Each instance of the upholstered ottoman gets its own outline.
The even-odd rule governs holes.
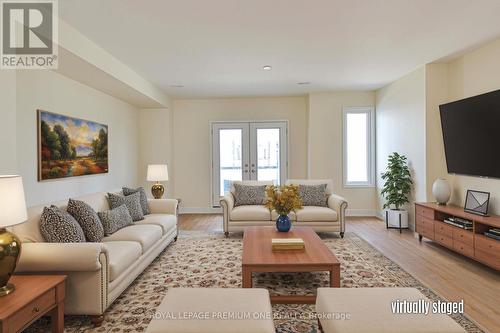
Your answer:
[[[275,333],[269,294],[267,290],[255,288],[251,289],[221,288],[174,288],[169,289],[164,299],[156,311],[147,329],[147,333],[233,333],[237,332],[248,333]]]
[[[374,333],[404,333],[408,332],[415,333],[445,333],[466,332],[463,328],[446,314],[432,314],[432,303],[424,295],[414,288],[318,288],[317,292],[316,309],[323,332],[330,333],[354,332],[359,333],[367,332]],[[412,301],[425,300],[430,305],[429,314],[404,314],[392,313],[391,302],[398,301]]]

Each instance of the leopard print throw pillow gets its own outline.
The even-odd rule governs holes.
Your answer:
[[[55,243],[77,243],[86,241],[84,233],[77,221],[68,213],[55,206],[45,207],[42,213],[39,227],[43,238],[46,242]]]
[[[144,219],[144,215],[142,209],[140,201],[140,193],[137,192],[128,196],[124,196],[112,193],[108,193],[108,197],[111,209],[117,208],[122,205],[125,205],[129,211],[131,217],[133,221],[138,221]]]
[[[97,214],[91,206],[84,202],[79,200],[69,199],[67,208],[67,212],[74,217],[81,227],[84,233],[85,237],[88,242],[100,242],[104,236],[104,230],[100,220]]]

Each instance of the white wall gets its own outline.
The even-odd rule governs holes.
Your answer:
[[[377,120],[376,124],[377,150],[377,190],[379,194],[383,184],[380,174],[386,169],[388,155],[397,152],[406,156],[408,161],[414,183],[414,188],[411,197],[411,202],[426,200],[426,130],[426,120],[425,116],[426,108],[426,93],[425,67],[424,66],[376,92],[376,114]],[[413,224],[413,217],[414,213],[411,204],[407,208],[410,213],[410,223]],[[382,209],[383,199],[378,195],[379,201],[378,208]]]
[[[169,178],[174,180],[174,169],[172,161],[173,153],[173,113],[171,109],[166,108],[162,109],[144,109],[140,110],[139,121],[140,144],[139,155],[139,181],[146,190],[146,192],[151,195],[150,190],[152,183],[146,181],[147,169],[147,164],[167,164],[169,169]],[[165,196],[171,198],[174,194],[173,181],[163,182],[166,189]]]
[[[426,66],[426,151],[427,201],[435,201],[432,191],[432,185],[437,178],[444,178],[451,182],[451,177],[447,172],[446,162],[444,152],[444,145],[442,133],[440,116],[439,105],[447,103],[449,99],[448,92],[448,65],[445,63],[437,63],[435,64],[430,64]]]
[[[0,141],[2,144],[2,151],[0,155],[0,175],[13,174],[17,174],[16,127],[16,72],[12,70],[0,70],[0,117],[2,126],[0,132]]]
[[[17,148],[17,170],[23,177],[27,201],[28,205],[39,204],[103,190],[118,188],[124,185],[136,185],[138,181],[139,121],[139,110],[132,106],[115,98],[72,80],[52,71],[36,70],[26,70],[17,72],[16,98],[17,102],[17,124],[16,128]],[[41,182],[37,181],[37,108],[48,111],[90,120],[109,125],[109,174],[86,176]]]
[[[469,52],[448,64],[449,97],[449,101],[453,101],[500,89],[500,38],[476,50]],[[490,207],[491,214],[500,214],[500,180],[496,179],[483,179],[478,177],[460,176],[453,176],[452,181],[453,194],[452,200],[455,204],[464,205],[466,189],[473,189],[491,192]],[[444,159],[444,153],[441,158]]]
[[[343,107],[352,106],[375,106],[375,93],[371,92],[342,92],[314,93],[309,95],[308,142],[309,172],[309,178],[333,179],[334,185],[334,192],[346,198],[349,203],[349,213],[354,214],[373,214],[376,208],[375,191],[374,187],[366,188],[343,188]]]
[[[211,206],[211,180],[210,121],[289,120],[289,178],[305,178],[307,174],[307,105],[306,97],[274,97],[272,98],[250,98],[187,100],[174,100],[173,134],[174,140],[174,159],[173,163],[175,172],[174,180],[175,196],[182,199],[182,206],[188,210],[207,209]]]

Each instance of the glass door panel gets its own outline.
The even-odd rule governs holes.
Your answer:
[[[243,180],[242,148],[242,129],[221,129],[219,133],[220,168],[220,193],[225,195],[230,191],[231,181],[239,180]]]
[[[215,123],[212,127],[212,162],[213,166],[212,171],[212,199],[214,206],[219,204],[219,199],[230,191],[232,181],[243,180],[249,179],[249,163],[248,142],[249,137],[248,135],[249,127],[248,123]]]
[[[256,138],[257,136],[257,179],[264,181],[272,181],[278,185],[280,182],[280,150],[279,129],[257,129]]]
[[[250,146],[251,177],[256,180],[263,181],[273,181],[275,185],[283,184],[286,178],[287,162],[287,141],[286,137],[287,133],[287,126],[286,122],[274,122],[262,123],[256,122],[250,124]]]
[[[283,184],[286,178],[287,164],[287,122],[257,122],[223,123],[212,123],[212,203],[214,207],[218,207],[220,198],[230,192],[232,181],[248,180],[271,181],[275,184]]]

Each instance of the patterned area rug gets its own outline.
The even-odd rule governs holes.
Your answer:
[[[81,316],[66,316],[66,332],[144,332],[156,308],[161,302],[168,288],[177,287],[218,287],[237,288],[241,287],[241,271],[242,237],[240,233],[225,239],[222,235],[209,235],[198,232],[181,233],[177,242],[170,245],[136,280],[114,303],[108,310],[102,327],[93,329],[88,318]],[[344,240],[330,235],[321,235],[325,243],[335,254],[341,263],[341,288],[367,287],[416,287],[433,302],[440,299],[433,291],[423,285],[396,264],[387,258],[354,233],[346,233]],[[263,274],[253,276],[255,286],[268,288],[272,294],[310,294],[318,287],[328,285],[328,273]],[[316,319],[314,319],[314,305],[273,305],[275,324],[278,333],[298,332],[309,333],[319,332]],[[469,332],[482,332],[474,323],[462,315],[454,315],[451,317]],[[30,328],[30,332],[49,332],[48,321],[41,320]]]

